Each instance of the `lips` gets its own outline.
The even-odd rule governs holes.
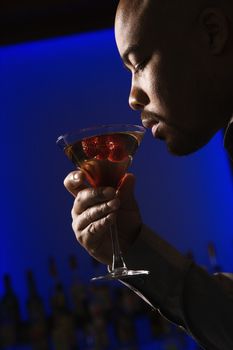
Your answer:
[[[152,129],[158,126],[158,125],[160,121],[157,117],[153,116],[143,116],[143,114],[141,118],[142,121],[142,125],[146,128]]]
[[[142,123],[145,128],[147,128],[151,129],[152,135],[156,138],[160,139],[164,139],[164,137],[162,137],[160,130],[161,128],[162,120],[160,120],[160,118],[153,114],[149,113],[145,113],[141,115],[141,117]]]
[[[161,138],[158,133],[159,131],[159,123],[156,124],[155,123],[152,127],[152,131],[151,129],[152,132],[152,135],[157,138]]]
[[[141,117],[142,123],[145,128],[152,128],[152,126],[159,123],[160,122],[160,118],[156,115],[153,113],[144,111],[143,113],[142,111]]]
[[[142,123],[145,128],[152,128],[152,126],[159,123],[159,120],[154,118],[142,118]]]

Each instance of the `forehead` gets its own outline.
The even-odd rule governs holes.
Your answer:
[[[151,0],[124,0],[120,1],[116,15],[115,24],[115,36],[117,45],[121,55],[127,50],[128,46],[139,46],[142,41],[148,40],[150,35],[150,40],[151,40],[155,31],[156,14],[155,7],[150,4],[152,4]]]
[[[120,55],[122,56],[129,46],[137,46],[153,50],[156,48],[158,49],[172,43],[184,41],[189,32],[192,31],[196,24],[196,19],[200,10],[198,4],[204,0],[180,0],[120,0],[115,19],[115,35],[116,41]]]

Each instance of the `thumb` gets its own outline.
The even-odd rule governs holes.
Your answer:
[[[87,187],[85,184],[85,177],[82,171],[76,170],[78,171],[74,171],[67,175],[67,176],[64,180],[64,185],[67,190],[75,197],[76,197],[78,192],[83,189]]]

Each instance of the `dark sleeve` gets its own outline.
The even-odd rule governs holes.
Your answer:
[[[128,268],[150,270],[150,275],[143,277],[132,277],[122,282],[134,291],[154,308],[159,310],[163,316],[172,322],[182,327],[206,350],[233,350],[233,300],[232,296],[233,286],[233,282],[225,277],[221,278],[215,276],[211,276],[202,268],[180,254],[177,250],[155,234],[148,228],[144,226],[141,233],[128,254],[125,257]]]

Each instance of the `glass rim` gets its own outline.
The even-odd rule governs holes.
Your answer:
[[[92,135],[86,135],[86,137],[98,136],[99,135],[103,134],[103,129],[105,129],[107,134],[107,131],[119,132],[124,131],[132,131],[130,132],[136,131],[140,132],[144,134],[146,132],[146,128],[144,126],[135,124],[131,124],[127,123],[128,124],[119,123],[121,124],[101,124],[94,126],[83,128],[68,132],[58,137],[56,143],[59,144],[62,140],[64,143],[64,139],[80,135],[80,139],[76,140],[81,140],[85,133],[96,131],[96,133]]]

